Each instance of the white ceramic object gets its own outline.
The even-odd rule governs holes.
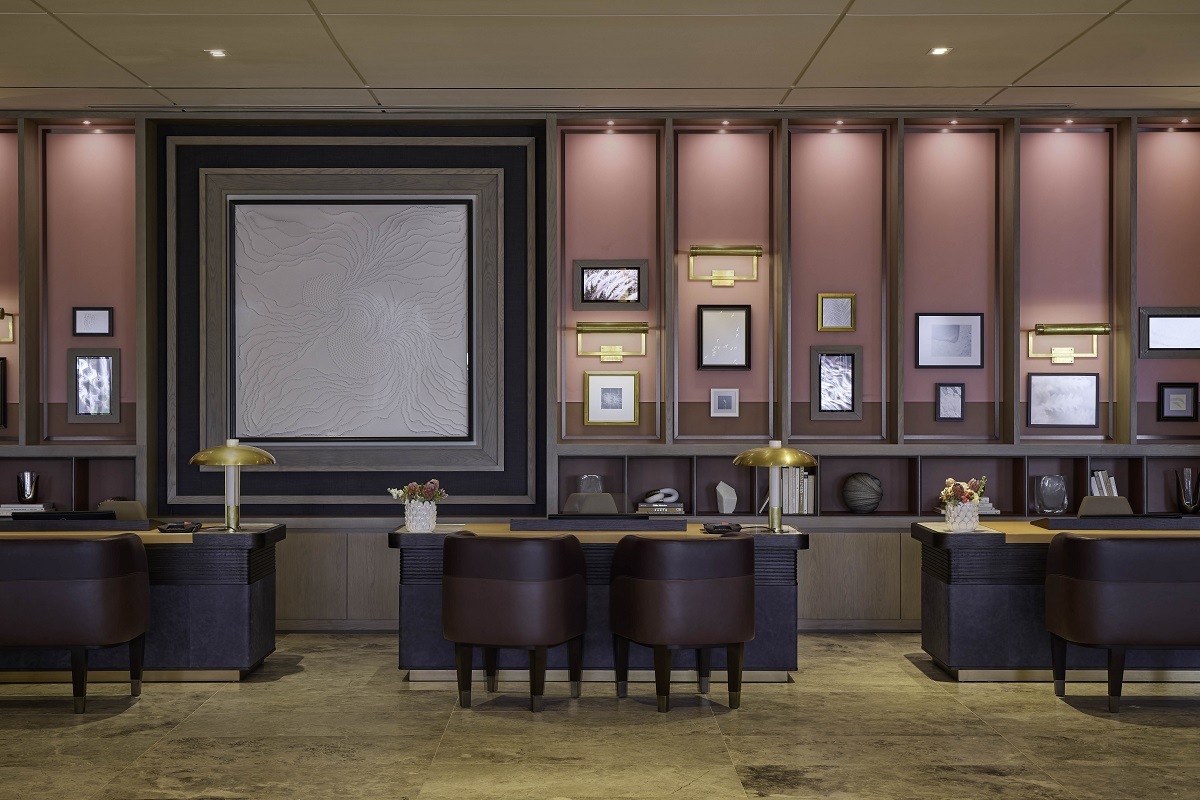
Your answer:
[[[945,506],[945,519],[949,532],[968,532],[973,531],[978,527],[979,517],[979,501],[974,501]]]
[[[715,486],[718,512],[724,514],[732,514],[735,508],[737,499],[736,491],[729,485],[722,481]]]
[[[405,528],[407,532],[433,532],[436,524],[437,508],[437,503],[430,501],[414,501],[405,502]]]

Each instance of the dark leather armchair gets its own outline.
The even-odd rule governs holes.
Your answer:
[[[1067,532],[1056,535],[1049,546],[1046,575],[1046,626],[1051,636],[1052,662],[1056,696],[1065,695],[1066,642],[1108,649],[1108,711],[1119,711],[1126,649],[1200,649],[1200,543],[1200,535],[1123,535],[1099,536]]]
[[[480,537],[466,531],[446,536],[443,553],[443,637],[454,642],[460,704],[465,708],[471,705],[471,675],[474,647],[483,647],[487,691],[497,691],[498,648],[519,648],[530,650],[530,707],[534,712],[542,710],[548,647],[568,643],[568,668],[572,698],[581,695],[583,637],[586,619],[586,587],[583,551],[578,539],[571,535],[540,537]]]
[[[669,711],[671,650],[682,648],[695,648],[700,692],[709,691],[711,647],[726,647],[728,666],[729,706],[736,709],[740,704],[744,642],[754,639],[754,538],[745,534],[733,534],[707,539],[658,538],[633,535],[622,537],[614,553],[610,597],[610,623],[614,638],[614,657],[618,697],[626,696],[630,641],[653,648],[658,711]]]
[[[145,638],[149,619],[149,584],[146,554],[141,538],[134,534],[120,534],[96,539],[75,539],[43,537],[0,539],[0,646],[59,648],[70,649],[75,713],[83,713],[86,704],[87,650],[129,643],[131,696],[140,696]]]

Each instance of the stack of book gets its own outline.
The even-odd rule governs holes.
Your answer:
[[[0,517],[12,517],[14,511],[24,512],[28,511],[33,512],[54,510],[54,503],[28,503],[26,504],[14,503],[12,504],[0,504]]]
[[[806,515],[814,513],[815,497],[815,473],[809,471],[805,468],[797,467],[785,467],[781,469],[782,487],[781,505],[783,513],[789,515]]]
[[[995,508],[988,497],[985,496],[980,498],[979,507],[979,515],[1000,515],[1000,510]]]
[[[1115,478],[1110,476],[1106,470],[1093,470],[1090,480],[1090,493],[1094,496],[1119,496],[1116,483]]]
[[[684,504],[681,502],[671,502],[667,503],[661,502],[653,503],[639,502],[637,505],[637,514],[653,514],[660,515],[673,514],[680,515],[684,514]]]

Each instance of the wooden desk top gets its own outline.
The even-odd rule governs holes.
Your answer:
[[[1048,544],[1056,534],[1065,530],[1051,530],[1035,526],[1027,521],[989,521],[985,526],[982,522],[975,532],[955,533],[945,533],[945,523],[920,523],[925,527],[945,535],[969,537],[984,533],[1003,534],[1005,544]],[[1090,530],[1085,527],[1086,522],[1082,522],[1079,528],[1065,529],[1074,532],[1100,537],[1124,535],[1172,536],[1199,536],[1200,530]]]
[[[443,535],[461,530],[466,530],[479,535],[532,537],[553,536],[569,533],[577,537],[582,544],[605,543],[615,543],[625,536],[632,534],[656,538],[681,538],[716,539],[716,535],[704,533],[702,523],[689,523],[685,531],[653,531],[625,530],[603,531],[511,531],[508,523],[466,523],[468,524],[439,525],[432,535]],[[788,527],[788,532],[781,534],[770,534],[764,531],[742,529],[748,533],[760,534],[765,538],[774,539],[803,538],[806,545],[807,536],[794,528]],[[398,536],[420,537],[432,534],[410,533],[400,528],[395,530],[389,538],[393,547],[399,545],[395,543]]]
[[[10,531],[0,532],[0,539],[40,537],[63,538],[100,538],[125,533],[133,533],[139,536],[145,544],[190,544],[208,537],[233,536],[251,536],[270,532],[279,533],[273,529],[280,529],[284,526],[273,523],[245,523],[240,530],[232,533],[225,531],[221,523],[208,523],[197,533],[164,533],[155,529],[135,531],[107,530],[33,531]],[[271,538],[282,538],[281,534]]]

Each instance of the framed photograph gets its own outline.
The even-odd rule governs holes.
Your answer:
[[[810,346],[810,420],[836,419],[843,420],[862,420],[862,366],[863,346],[842,346],[838,347]]]
[[[574,260],[573,265],[574,278],[573,309],[580,310],[648,309],[648,287],[647,278],[648,260],[638,260]]]
[[[964,415],[965,383],[935,383],[935,401],[934,405],[935,421],[963,421]]]
[[[917,313],[916,318],[916,366],[920,368],[983,368],[983,314],[929,314]]]
[[[609,372],[584,372],[584,425],[637,425],[639,421],[639,373],[635,371],[613,371]]]
[[[818,293],[818,331],[855,331],[855,293]]]
[[[747,305],[698,305],[697,338],[698,370],[751,370],[751,307]]]
[[[1054,373],[1029,373],[1027,377],[1027,392],[1028,426],[1033,427],[1099,427],[1099,373],[1072,374]]]
[[[1157,421],[1163,421],[1194,422],[1198,421],[1197,408],[1197,394],[1200,383],[1157,383]]]
[[[113,336],[113,307],[74,307],[72,318],[72,336]]]
[[[729,388],[717,389],[710,389],[710,417],[739,417],[739,402],[740,390],[736,388]]]
[[[1145,358],[1200,358],[1200,307],[1144,307],[1139,309],[1139,356]]]
[[[68,386],[73,388],[73,396],[67,399],[67,423],[118,423],[120,419],[120,350],[115,348],[72,348],[67,350]]]

